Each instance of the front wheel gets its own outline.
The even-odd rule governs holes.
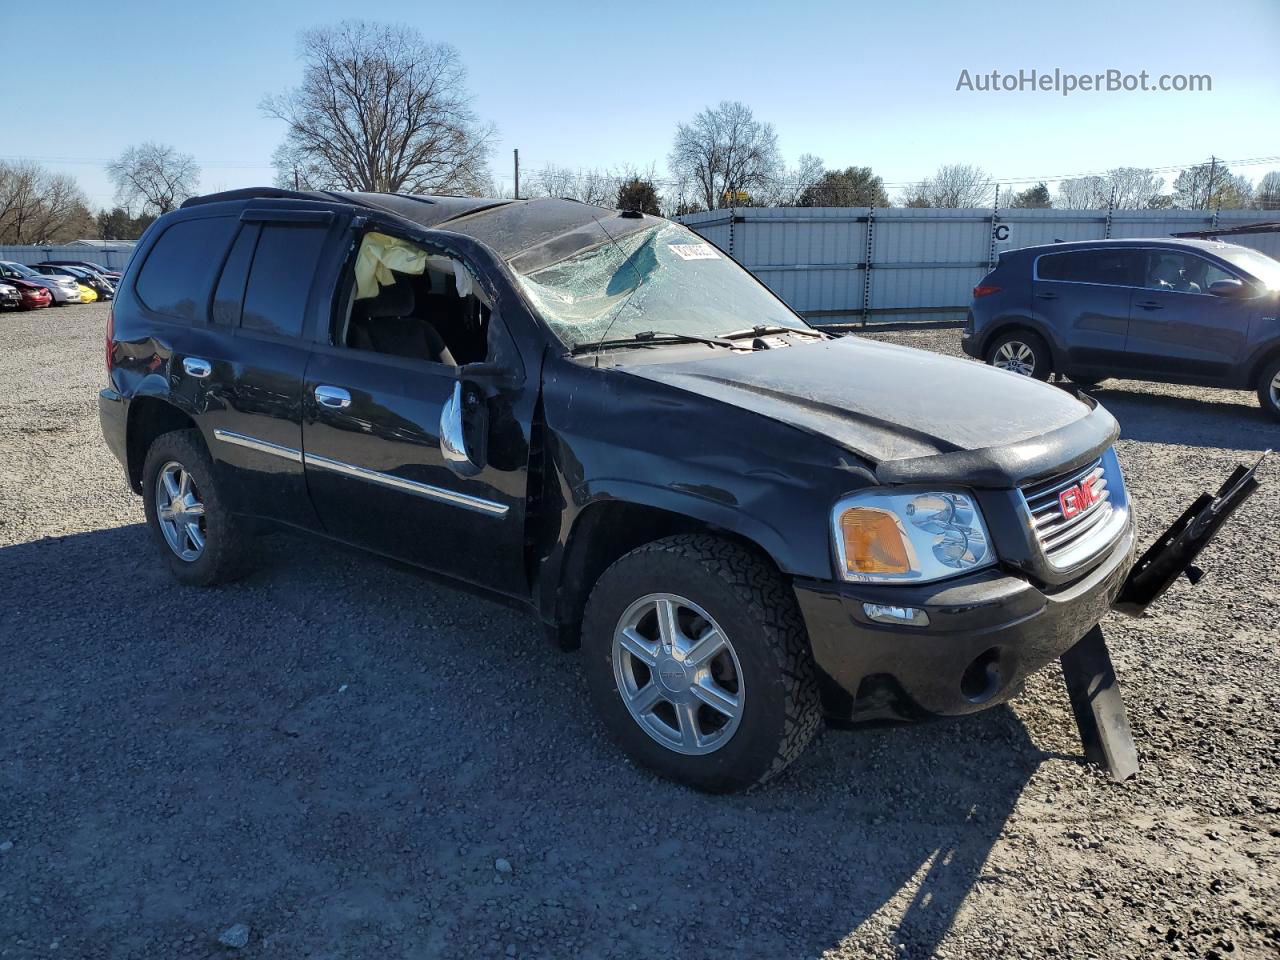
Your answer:
[[[1280,357],[1265,366],[1260,375],[1257,386],[1257,392],[1261,408],[1272,418],[1280,420]]]
[[[1022,375],[1029,376],[1045,382],[1052,372],[1050,351],[1044,339],[1035,333],[1023,330],[1016,330],[1001,335],[992,342],[987,351],[986,362],[990,365]]]
[[[584,617],[582,645],[590,694],[610,733],[633,758],[661,775],[711,793],[743,790],[778,774],[803,751],[818,731],[821,715],[812,659],[796,601],[781,576],[763,559],[730,542],[711,536],[681,535],[646,544],[617,560],[594,585]]]

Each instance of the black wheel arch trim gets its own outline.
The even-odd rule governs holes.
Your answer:
[[[1017,330],[1025,330],[1040,337],[1048,345],[1051,370],[1055,371],[1059,370],[1059,349],[1052,335],[1045,324],[1030,317],[1019,316],[1003,319],[983,334],[979,342],[978,352],[982,360],[986,362],[989,348],[999,337]]]
[[[534,600],[543,620],[559,632],[563,646],[577,643],[573,632],[595,580],[616,559],[642,544],[680,533],[709,533],[738,543],[766,558],[785,577],[799,575],[831,577],[829,536],[825,524],[819,532],[823,544],[819,557],[800,554],[795,537],[788,538],[776,526],[729,505],[664,486],[621,479],[593,483],[590,498],[563,513],[560,530],[553,548],[542,558],[536,580]],[[632,518],[646,524],[629,535],[614,537],[618,522],[625,524]],[[599,543],[607,543],[607,550],[598,549]]]

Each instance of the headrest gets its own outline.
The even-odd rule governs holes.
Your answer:
[[[365,318],[370,319],[391,318],[408,316],[413,313],[415,305],[415,296],[411,285],[403,280],[381,288],[376,297],[356,301],[356,307]]]

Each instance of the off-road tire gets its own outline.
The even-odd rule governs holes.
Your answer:
[[[995,366],[997,361],[997,355],[1006,344],[1020,343],[1025,345],[1035,357],[1029,376],[1040,381],[1047,381],[1052,372],[1052,359],[1049,346],[1041,335],[1028,330],[1017,329],[998,335],[988,346],[985,358],[987,364]]]
[[[1273,419],[1280,420],[1280,398],[1273,394],[1272,385],[1280,374],[1280,358],[1277,358],[1266,364],[1261,372],[1257,385],[1257,394],[1260,406],[1265,413]]]
[[[228,511],[215,480],[212,461],[199,431],[188,429],[164,433],[155,438],[147,451],[142,474],[142,488],[146,521],[164,564],[178,581],[186,585],[207,586],[230,581],[244,575],[247,569],[248,538],[245,522]],[[157,518],[156,491],[157,476],[164,465],[175,460],[190,473],[205,507],[205,546],[196,560],[185,561],[175,553],[166,540]]]
[[[634,759],[663,776],[704,791],[717,793],[744,790],[776,776],[805,750],[820,728],[822,716],[809,641],[795,597],[781,575],[763,558],[727,540],[708,535],[679,535],[658,540],[633,550],[611,565],[594,585],[584,615],[582,644],[587,682],[596,707],[611,735]],[[684,596],[707,611],[728,637],[740,661],[745,694],[740,725],[727,742],[712,753],[690,756],[668,749],[643,730],[624,704],[613,673],[613,636],[621,616],[632,603],[648,594],[668,592]]]

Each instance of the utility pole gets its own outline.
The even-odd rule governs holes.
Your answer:
[[[1205,208],[1208,209],[1212,205],[1214,181],[1216,170],[1216,156],[1211,155],[1211,165],[1209,174],[1207,191],[1206,196]]]
[[[520,185],[519,162],[519,153],[518,148],[513,150],[514,160],[514,189],[515,199],[520,199]]]

